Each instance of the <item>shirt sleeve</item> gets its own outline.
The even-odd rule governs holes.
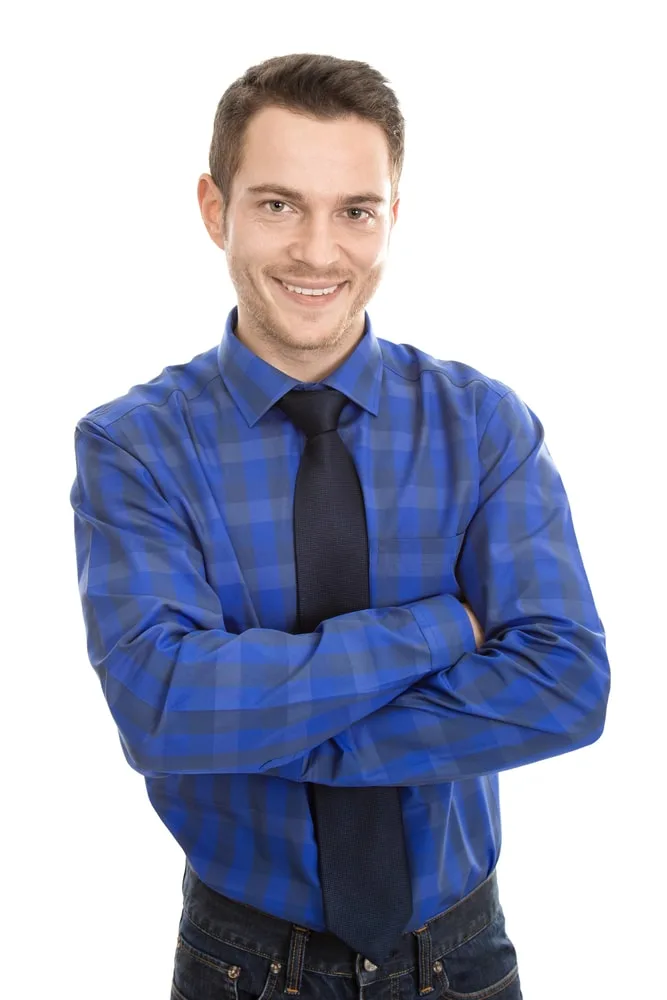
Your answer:
[[[529,407],[511,390],[498,402],[480,442],[480,501],[465,534],[456,572],[461,589],[482,627],[486,641],[477,649],[466,650],[455,662],[446,663],[446,646],[441,645],[450,611],[445,594],[409,605],[430,644],[435,670],[381,708],[274,774],[288,779],[334,785],[416,785],[458,780],[513,768],[595,743],[603,731],[611,682],[605,632],[597,612],[580,553],[565,488],[544,440],[544,427]]]
[[[180,773],[258,773],[293,760],[386,704],[432,669],[431,649],[411,610],[399,607],[361,610],[325,621],[312,633],[292,634],[273,629],[251,628],[239,634],[227,632],[220,600],[208,582],[202,550],[189,524],[165,498],[148,466],[137,458],[126,435],[114,425],[114,435],[87,416],[79,420],[75,432],[76,479],[71,490],[78,576],[90,661],[98,676],[129,765],[146,776]],[[451,597],[440,650],[452,662],[475,644],[467,613],[456,598]]]

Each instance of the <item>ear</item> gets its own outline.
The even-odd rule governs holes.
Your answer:
[[[199,177],[197,188],[197,197],[203,222],[210,237],[217,246],[224,250],[225,244],[225,235],[223,222],[224,216],[224,207],[222,197],[210,174],[204,174]]]

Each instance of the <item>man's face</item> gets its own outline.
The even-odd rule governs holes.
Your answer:
[[[229,273],[238,295],[238,337],[269,362],[305,380],[317,380],[336,367],[354,347],[363,333],[364,309],[380,284],[399,201],[390,204],[391,186],[386,138],[380,127],[354,117],[333,121],[312,120],[281,108],[268,107],[252,118],[246,134],[242,167],[234,180],[223,229],[223,207],[210,175],[200,177],[198,192],[202,214],[211,238],[226,252]],[[293,285],[342,285],[334,295],[311,298],[286,291],[279,278]],[[371,198],[352,200],[360,194],[379,196],[384,201],[375,204]],[[259,193],[250,189],[261,184],[267,188]],[[280,189],[297,191],[303,200]]]

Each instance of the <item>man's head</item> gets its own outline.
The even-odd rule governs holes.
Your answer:
[[[379,286],[398,207],[398,186],[403,164],[404,122],[395,97],[380,74],[365,63],[318,55],[296,54],[272,59],[250,69],[225,92],[217,108],[209,161],[210,173],[199,177],[198,196],[202,218],[213,241],[224,251],[238,300],[237,336],[254,352],[279,369],[303,381],[317,381],[336,369],[355,347],[363,333],[365,307]],[[332,297],[304,298],[286,290],[279,279],[300,287],[341,285]]]

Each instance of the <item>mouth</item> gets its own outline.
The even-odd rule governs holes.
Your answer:
[[[324,309],[340,296],[343,290],[349,282],[340,283],[334,292],[323,295],[322,294],[316,295],[293,292],[287,289],[279,278],[271,277],[275,284],[276,283],[286,300],[306,308],[315,309]]]

